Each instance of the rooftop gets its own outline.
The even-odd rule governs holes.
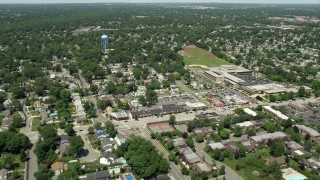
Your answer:
[[[274,109],[270,106],[263,106],[264,110],[265,109],[274,115],[283,120],[285,120],[289,119],[289,117],[281,113],[281,112]]]
[[[300,129],[301,129],[309,134],[310,136],[315,137],[320,136],[320,133],[317,131],[311,128],[304,125],[295,125]]]
[[[216,142],[218,143],[210,143],[209,146],[212,150],[217,149],[223,149],[226,147],[220,142]]]
[[[255,125],[255,122],[253,121],[247,121],[240,123],[236,123],[237,126],[244,127],[250,127]]]
[[[243,111],[248,114],[253,116],[253,117],[257,116],[257,113],[249,108],[244,108]]]
[[[281,132],[273,132],[275,133],[270,133],[254,136],[253,136],[250,138],[256,142],[264,141],[265,140],[273,139],[284,138],[288,136],[285,133]]]

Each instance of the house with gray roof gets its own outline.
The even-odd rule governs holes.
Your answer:
[[[188,165],[191,166],[193,164],[201,161],[201,159],[197,154],[193,152],[191,148],[187,147],[186,148],[182,148],[180,151],[180,156],[183,161]]]

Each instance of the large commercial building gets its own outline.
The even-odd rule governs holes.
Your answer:
[[[246,92],[250,94],[275,94],[285,92],[297,92],[298,88],[294,86],[287,86],[280,84],[275,83],[267,79],[260,77],[254,76],[252,71],[242,67],[234,65],[223,65],[219,67],[211,67],[203,71],[203,74],[208,78],[218,83],[224,83],[231,86],[236,89],[241,89]]]

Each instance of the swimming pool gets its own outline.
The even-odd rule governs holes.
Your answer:
[[[131,174],[127,174],[125,175],[126,179],[127,180],[134,180],[133,175]]]
[[[305,177],[304,176],[296,175],[297,176],[292,176],[287,178],[286,180],[305,180]]]

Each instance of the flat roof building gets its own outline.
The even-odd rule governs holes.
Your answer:
[[[281,120],[285,120],[289,119],[289,117],[281,113],[281,112],[274,109],[270,106],[263,106],[263,109],[274,116],[275,118]]]
[[[259,135],[254,136],[250,137],[250,139],[257,143],[266,143],[270,140],[278,140],[282,139],[283,140],[287,138],[287,135],[285,133],[281,132],[273,132],[275,133],[270,133]]]
[[[210,147],[208,148],[212,150],[217,149],[225,149],[226,148],[225,145],[224,145],[220,142],[216,142],[218,143],[210,143],[208,146]]]
[[[257,116],[257,113],[249,108],[244,108],[243,110],[245,113],[250,115],[254,117]]]
[[[318,137],[320,137],[320,133],[314,129],[306,126],[304,125],[295,125],[303,135],[307,135],[306,134],[310,135],[313,140]]]

